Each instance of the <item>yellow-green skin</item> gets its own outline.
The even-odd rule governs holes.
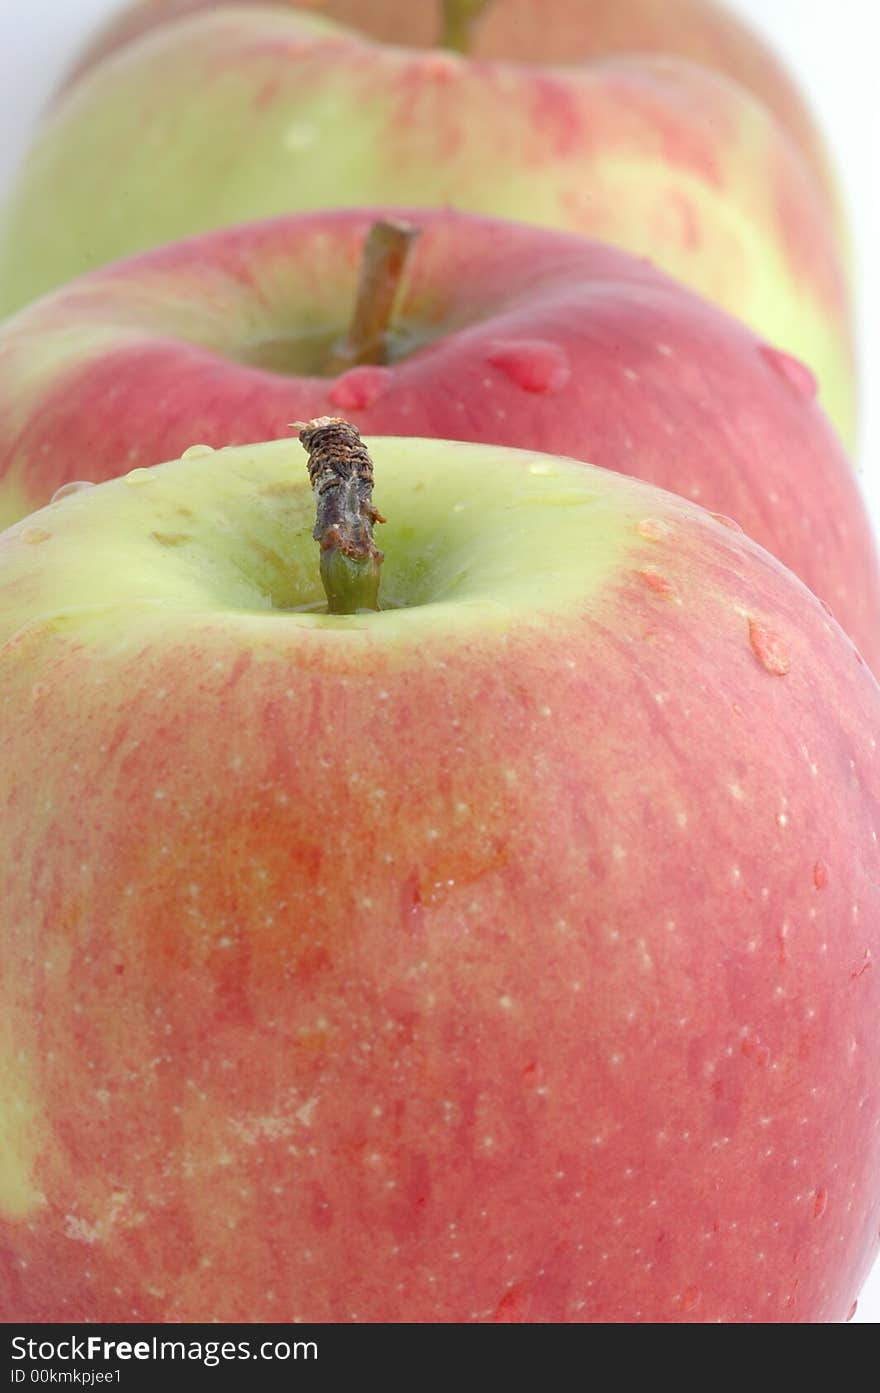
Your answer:
[[[789,140],[755,99],[715,74],[673,59],[622,59],[567,69],[546,69],[380,45],[326,23],[277,11],[229,8],[166,27],[90,72],[48,118],[0,212],[0,311],[9,312],[82,271],[147,247],[214,227],[283,212],[368,204],[447,205],[589,234],[645,257],[745,320],[774,344],[805,360],[819,379],[821,400],[847,444],[852,444],[855,407],[845,274],[828,214]]]

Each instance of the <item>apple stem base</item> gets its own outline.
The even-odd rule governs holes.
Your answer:
[[[379,610],[378,593],[381,563],[384,559],[373,538],[373,526],[386,520],[372,502],[373,463],[356,427],[339,417],[323,417],[307,422],[296,422],[294,427],[308,456],[308,469],[316,504],[317,517],[313,535],[321,547],[320,572],[330,614],[352,614],[364,609]]]
[[[440,41],[441,47],[463,54],[470,52],[472,45],[474,27],[483,12],[488,6],[491,0],[443,0],[443,25]]]

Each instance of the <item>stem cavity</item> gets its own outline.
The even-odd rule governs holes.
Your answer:
[[[379,610],[378,593],[381,564],[384,558],[373,540],[373,525],[386,521],[372,502],[373,463],[356,427],[339,417],[324,417],[293,424],[308,455],[308,469],[316,504],[317,517],[313,535],[320,545],[320,571],[330,614],[354,614],[361,610]]]

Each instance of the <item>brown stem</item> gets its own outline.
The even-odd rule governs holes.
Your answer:
[[[443,26],[439,46],[464,54],[470,52],[476,23],[491,0],[442,0]]]
[[[313,534],[321,548],[320,571],[330,614],[352,614],[364,609],[378,610],[379,569],[384,558],[373,540],[372,527],[386,520],[372,502],[373,464],[357,428],[339,417],[323,417],[293,424],[308,455],[308,470],[316,502],[317,518]]]
[[[395,301],[409,258],[413,242],[421,230],[413,225],[395,220],[382,220],[372,224],[363,248],[357,297],[350,327],[346,336],[334,349],[327,369],[329,374],[337,373],[356,365],[385,363],[387,356],[387,337]]]

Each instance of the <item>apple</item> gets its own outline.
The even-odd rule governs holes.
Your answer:
[[[714,69],[748,88],[769,108],[799,146],[828,199],[831,212],[843,222],[838,188],[822,136],[797,86],[774,52],[726,6],[705,0],[539,0],[489,0],[482,12],[474,16],[468,49],[474,57],[534,63],[565,64],[633,52],[674,55]],[[281,0],[255,0],[317,13],[386,42],[430,48],[443,39],[448,21],[444,0]],[[104,24],[80,55],[65,84],[73,82],[98,61],[159,25],[200,10],[220,8],[220,0],[135,0]]]
[[[380,612],[325,614],[303,451],[291,440],[185,456],[67,496],[0,535],[0,827],[0,1136],[0,1318],[20,1321],[302,1321],[837,1322],[847,1317],[877,1248],[880,1208],[880,888],[878,860],[880,689],[817,599],[773,558],[690,502],[623,476],[545,455],[421,439],[370,440],[384,525]]]
[[[560,233],[461,214],[425,211],[406,215],[419,230],[379,361],[342,368],[336,350],[356,303],[359,259],[375,212],[339,210],[218,231],[104,268],[31,306],[0,328],[0,526],[48,503],[57,488],[78,478],[85,461],[93,481],[177,455],[196,438],[213,446],[282,436],[292,419],[343,412],[367,432],[460,438],[565,453],[667,487],[734,519],[825,599],[875,671],[880,672],[880,575],[868,517],[850,463],[812,397],[816,385],[807,369],[760,341],[750,330],[649,266],[615,249]]]
[[[675,59],[622,58],[563,69],[471,60],[457,55],[379,45],[328,22],[280,9],[234,8],[200,14],[166,27],[92,70],[51,113],[9,191],[0,219],[0,312],[7,313],[83,271],[135,251],[218,226],[285,212],[364,204],[449,205],[587,234],[650,258],[666,271],[752,324],[769,343],[806,360],[819,380],[822,401],[847,443],[853,438],[854,390],[846,277],[834,227],[814,182],[786,134],[755,99],[715,73]]]

